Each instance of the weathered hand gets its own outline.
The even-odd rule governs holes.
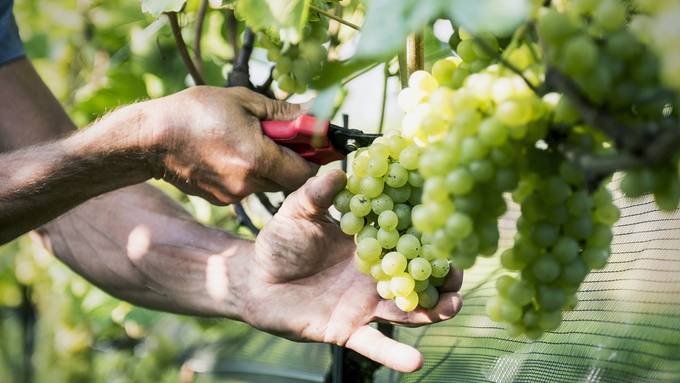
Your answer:
[[[405,372],[417,370],[423,363],[422,355],[412,347],[388,338],[374,328],[369,326],[370,322],[381,321],[410,326],[417,326],[449,319],[458,312],[462,304],[461,297],[456,293],[462,282],[462,273],[453,271],[444,286],[438,306],[430,310],[418,309],[409,313],[401,312],[392,301],[384,301],[377,295],[373,278],[357,271],[353,258],[355,247],[353,239],[345,235],[327,215],[333,197],[345,184],[345,176],[340,170],[311,179],[300,189],[287,198],[281,209],[260,233],[255,244],[255,253],[246,269],[251,276],[240,286],[234,286],[246,300],[242,309],[243,320],[261,329],[296,340],[316,341],[343,345],[393,369]]]
[[[201,196],[213,203],[221,205],[237,201],[253,192],[295,190],[317,171],[317,166],[306,161],[289,149],[278,145],[261,133],[260,120],[288,120],[296,118],[301,112],[298,105],[273,100],[244,88],[223,88],[200,86],[191,88],[168,97],[152,101],[149,107],[154,108],[156,116],[160,115],[161,128],[153,132],[150,139],[160,155],[155,174],[188,193]]]

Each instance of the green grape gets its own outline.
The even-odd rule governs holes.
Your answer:
[[[446,259],[448,255],[435,245],[427,243],[422,245],[422,257],[430,261],[437,259]]]
[[[437,304],[439,300],[439,293],[436,288],[430,285],[426,285],[428,286],[422,291],[418,293],[418,304],[422,307],[426,309],[430,309],[434,308]]]
[[[353,194],[359,194],[361,191],[361,181],[362,179],[354,175],[350,175],[347,180],[346,188]]]
[[[517,279],[509,275],[501,275],[496,281],[495,285],[497,290],[501,296],[508,298],[508,293],[511,286],[518,282]]]
[[[539,222],[533,229],[531,235],[534,242],[540,246],[545,247],[550,247],[558,240],[559,236],[559,230],[556,226],[543,222]]]
[[[402,296],[397,296],[395,299],[395,303],[397,307],[401,310],[405,312],[409,312],[414,310],[418,305],[418,295],[414,290],[410,294],[404,297]]]
[[[580,217],[570,220],[565,226],[564,230],[566,234],[578,240],[586,239],[592,233],[593,227],[593,223],[591,218],[588,214]]]
[[[389,196],[385,194],[381,194],[381,195],[371,200],[371,208],[374,213],[378,215],[385,211],[394,209],[394,204],[392,200]]]
[[[542,282],[551,282],[555,280],[559,277],[561,269],[559,264],[553,257],[547,256],[543,256],[538,259],[533,265],[531,269],[532,271],[532,275],[538,280]]]
[[[349,212],[344,214],[341,218],[340,225],[341,229],[344,233],[348,235],[352,235],[356,234],[363,228],[364,224],[364,219],[353,214],[353,213]]]
[[[432,267],[431,275],[436,278],[443,278],[449,273],[450,267],[449,261],[446,259],[437,258],[431,261],[431,269]]]
[[[410,171],[408,174],[408,183],[413,187],[419,188],[423,187],[425,181],[422,175],[417,171]]]
[[[532,309],[528,309],[524,314],[522,318],[522,321],[525,326],[530,327],[534,327],[538,326],[538,323],[540,318],[539,314],[536,310]]]
[[[476,260],[476,255],[461,254],[457,254],[452,257],[451,261],[451,265],[455,268],[460,270],[465,269],[469,269],[474,265]]]
[[[431,281],[428,279],[420,281],[416,280],[415,279],[414,291],[418,293],[425,291],[431,285],[429,281]]]
[[[379,228],[377,235],[377,239],[381,246],[385,249],[391,249],[395,248],[399,238],[399,233],[395,230],[387,230],[383,228]]]
[[[500,104],[496,109],[495,116],[500,122],[506,125],[510,128],[522,126],[526,124],[531,118],[531,110],[527,103],[516,100],[507,100]]]
[[[560,310],[556,310],[554,311],[542,311],[539,313],[538,326],[544,331],[550,331],[554,330],[558,328],[562,321],[562,314]]]
[[[597,25],[609,31],[613,31],[622,28],[626,21],[626,5],[618,0],[602,0],[599,5],[595,10],[593,14],[593,19]]]
[[[390,155],[390,149],[388,145],[378,142],[374,142],[368,149],[369,156],[373,158],[377,158],[387,160]]]
[[[345,189],[337,194],[334,199],[334,207],[341,213],[346,213],[350,211],[350,201],[354,194]]]
[[[378,229],[372,226],[366,224],[356,236],[356,242],[358,243],[362,240],[366,238],[377,238]]]
[[[399,162],[405,169],[410,170],[416,170],[418,166],[421,150],[415,145],[411,145],[403,149],[401,153],[400,152]]]
[[[409,200],[412,191],[411,187],[407,184],[399,188],[393,188],[389,186],[384,186],[384,193],[391,197],[394,203],[398,204],[403,203]]]
[[[578,286],[584,280],[588,273],[588,269],[584,261],[579,258],[576,258],[564,266],[560,278],[560,282],[572,286]]]
[[[473,233],[459,241],[457,248],[460,252],[464,254],[475,255],[478,253],[480,246],[479,240],[477,236]]]
[[[513,270],[517,271],[522,270],[526,266],[527,262],[525,258],[518,256],[515,249],[511,248],[504,251],[501,255],[501,265],[509,270]]]
[[[586,248],[582,254],[583,259],[588,267],[591,269],[601,269],[605,266],[610,253],[607,248]]]
[[[374,177],[382,177],[387,173],[388,169],[388,162],[386,158],[371,156],[368,161],[367,168],[367,172],[369,176]]]
[[[389,164],[389,168],[385,179],[385,183],[389,186],[394,188],[398,188],[404,186],[408,182],[409,178],[409,173],[404,167],[397,163]]]
[[[421,188],[411,188],[411,192],[409,197],[407,201],[411,206],[414,206],[422,203],[422,199],[423,189]]]
[[[417,237],[410,234],[403,234],[400,238],[397,244],[396,248],[398,252],[402,254],[408,259],[412,259],[417,257],[421,252],[421,244]]]
[[[535,290],[534,286],[530,283],[523,280],[519,280],[509,286],[506,293],[506,297],[518,305],[523,306],[530,303],[533,299],[535,295]]]
[[[456,52],[463,61],[468,63],[472,62],[477,59],[477,57],[473,49],[474,42],[471,40],[463,40],[458,44],[456,48]]]
[[[439,60],[434,63],[432,67],[432,74],[439,84],[444,86],[448,86],[452,85],[453,74],[457,68],[460,63],[459,59],[452,57],[447,57],[447,58]]]
[[[399,203],[395,206],[393,210],[397,216],[398,219],[397,230],[402,231],[411,228],[411,209],[408,204]]]
[[[455,159],[451,151],[440,149],[436,149],[425,152],[421,155],[418,168],[421,174],[427,178],[428,177],[440,175],[444,175],[452,165]]]
[[[371,212],[371,201],[362,194],[358,194],[351,198],[350,203],[350,210],[355,216],[359,217],[363,217],[367,215]]]
[[[386,144],[388,147],[390,156],[395,160],[399,160],[401,152],[408,144],[407,140],[402,137],[398,134],[394,134],[386,137]]]
[[[370,198],[375,198],[379,196],[383,191],[384,187],[384,183],[382,179],[374,177],[365,177],[360,180],[360,191],[365,197]],[[359,194],[358,192],[354,194]]]
[[[559,309],[566,303],[567,298],[566,294],[561,288],[544,285],[538,286],[537,297],[537,301],[540,307],[544,310],[551,311]]]
[[[469,215],[474,215],[478,213],[481,209],[483,204],[481,196],[478,194],[473,193],[463,196],[457,196],[454,201],[455,211],[462,213]]]
[[[432,272],[432,268],[430,262],[426,259],[421,257],[417,257],[417,258],[410,260],[408,264],[408,272],[414,279],[419,281],[426,280],[429,278]]]
[[[576,76],[586,74],[593,69],[597,62],[598,49],[597,47],[591,38],[585,35],[583,35],[570,39],[565,45],[562,55],[562,65],[566,73]]]
[[[400,273],[392,276],[390,283],[391,289],[396,296],[407,296],[414,291],[415,282],[411,275],[407,273]]]
[[[386,300],[390,300],[395,298],[395,294],[392,292],[391,287],[391,282],[388,280],[379,280],[376,285],[376,289],[380,297]]]
[[[570,214],[577,216],[582,216],[590,213],[593,205],[592,199],[586,191],[580,190],[575,192],[568,198],[566,205]]]
[[[413,72],[409,78],[408,84],[410,88],[421,90],[429,93],[433,91],[437,88],[438,84],[435,78],[429,73],[423,70],[419,70],[414,72]]]
[[[620,210],[616,206],[611,204],[606,204],[608,205],[598,206],[595,210],[595,219],[600,222],[606,225],[612,225],[617,222],[620,217]]]
[[[407,264],[407,259],[399,252],[394,251],[388,253],[382,258],[381,262],[381,266],[383,270],[386,274],[390,276],[394,276],[404,272],[406,268]]]
[[[494,175],[495,170],[493,165],[491,161],[484,159],[482,160],[475,160],[470,162],[468,166],[470,173],[475,181],[481,183],[485,182],[491,179]]]
[[[364,177],[368,175],[368,170],[369,156],[363,153],[357,153],[354,158],[352,162],[352,173],[360,177]]]
[[[356,265],[357,270],[365,274],[369,274],[370,273],[371,263],[365,261],[361,259],[357,256],[354,256],[354,261]]]
[[[473,222],[471,218],[467,215],[463,213],[456,212],[451,215],[447,218],[445,229],[446,227],[447,232],[455,238],[460,239],[467,237],[472,233],[473,229]]]
[[[520,307],[514,303],[506,299],[500,298],[498,303],[499,307],[498,307],[500,319],[501,321],[511,323],[519,321],[522,317],[522,311]]]
[[[544,189],[542,190],[542,194],[543,198],[547,203],[552,204],[558,204],[564,202],[571,194],[571,189],[567,183],[559,177],[549,177],[545,183]]]
[[[370,266],[369,274],[377,281],[389,279],[389,275],[385,274],[382,268],[380,260],[376,260],[378,261],[373,261],[373,262]]]
[[[559,262],[564,263],[568,263],[572,261],[576,257],[577,257],[580,251],[580,247],[577,241],[570,237],[562,236],[557,241],[552,250],[553,255]]]
[[[442,177],[433,177],[428,179],[427,179],[423,188],[423,197],[426,202],[443,202],[448,201],[448,193],[446,188],[445,179]]]
[[[608,247],[613,239],[613,234],[611,226],[602,224],[596,224],[593,228],[591,235],[587,238],[587,247]]]
[[[568,16],[553,9],[552,8],[539,19],[537,27],[538,33],[542,39],[550,44],[558,46],[565,41],[575,32],[575,28]]]
[[[488,149],[478,138],[472,137],[465,137],[461,145],[461,160],[466,163],[469,163],[470,161],[483,159],[488,153]]]
[[[485,310],[489,318],[496,322],[502,322],[503,318],[501,314],[501,308],[502,298],[498,297],[493,297],[487,301],[485,306]]]
[[[388,231],[392,231],[396,229],[398,222],[398,218],[395,212],[390,210],[388,210],[381,213],[378,218],[378,223],[381,228]]]
[[[458,168],[450,172],[446,177],[445,182],[447,190],[451,193],[455,195],[464,195],[470,192],[474,185],[474,179],[468,170],[464,168]]]
[[[356,251],[358,256],[363,260],[369,262],[373,262],[377,261],[382,253],[382,248],[377,239],[371,238],[366,238],[358,242]]]
[[[496,171],[495,184],[497,189],[501,191],[510,191],[515,189],[518,185],[518,178],[517,174],[513,169],[509,168],[501,168]]]
[[[487,118],[480,124],[479,129],[479,138],[481,142],[490,147],[498,147],[504,145],[507,141],[508,136],[508,132],[507,128],[501,123],[497,120],[493,118]]]

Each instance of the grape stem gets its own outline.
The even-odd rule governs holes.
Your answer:
[[[383,131],[386,108],[387,95],[388,81],[391,74],[389,70],[389,64],[387,61],[384,65],[384,76],[382,92],[381,109],[380,118],[378,128],[378,133],[382,133]]]
[[[360,30],[360,27],[331,13],[324,10],[313,5],[309,5],[309,9],[310,9],[333,20],[334,20],[339,23],[349,27],[356,30]]]
[[[203,32],[203,28],[209,4],[209,0],[202,0],[198,13],[197,18],[195,29],[194,41],[193,42],[194,58],[198,72],[203,74],[203,63],[201,51],[201,41]]]
[[[414,72],[418,70],[422,70],[424,67],[424,51],[423,36],[421,32],[411,34],[407,37],[406,48],[406,62],[409,76]]]
[[[181,29],[178,20],[177,12],[167,12],[166,14],[169,20],[175,42],[183,62],[193,80],[196,85],[205,85],[204,79],[198,71],[188,52],[187,47],[181,34]]]

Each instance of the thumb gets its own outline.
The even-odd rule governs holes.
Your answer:
[[[397,371],[407,373],[415,371],[421,368],[423,364],[423,358],[421,353],[411,346],[401,343],[386,336],[376,329],[365,324],[352,334],[345,345],[347,347],[387,367]]]
[[[343,171],[337,169],[321,175],[311,178],[299,189],[286,198],[281,208],[283,212],[292,216],[300,216],[300,214],[310,218],[325,214],[332,204],[335,195],[343,189],[346,183],[346,177]]]
[[[239,100],[243,108],[251,114],[261,120],[292,120],[299,116],[303,111],[300,105],[277,100],[269,98],[261,94],[245,89],[238,94]]]

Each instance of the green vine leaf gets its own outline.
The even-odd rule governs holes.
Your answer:
[[[537,2],[534,0],[479,0],[475,1],[459,0],[449,1],[447,9],[448,16],[458,25],[473,33],[486,32],[490,32],[497,36],[504,36],[510,34],[519,25],[527,20],[531,11],[532,6],[531,2]]]
[[[298,43],[302,35],[302,30],[307,20],[310,0],[241,0],[236,3],[236,14],[251,28],[256,31],[268,29],[273,29],[278,31],[281,40],[293,43]]]
[[[186,2],[186,0],[141,0],[142,12],[150,14],[155,17],[159,17],[162,13],[167,12],[179,12],[182,8]]]

